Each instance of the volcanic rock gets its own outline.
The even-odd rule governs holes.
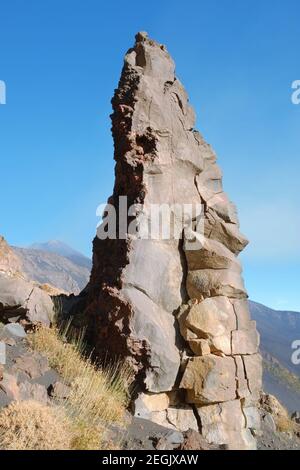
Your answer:
[[[148,417],[158,423],[179,429],[185,420],[193,423],[209,443],[243,449],[255,447],[254,426],[258,426],[255,411],[261,385],[262,370],[255,324],[251,322],[246,302],[247,294],[241,274],[241,264],[236,257],[248,243],[245,237],[240,233],[236,208],[223,191],[221,170],[217,166],[215,153],[195,128],[195,115],[183,86],[175,75],[175,64],[164,46],[148,38],[147,33],[138,33],[133,47],[126,54],[120,81],[113,98],[112,131],[114,141],[115,185],[94,240],[92,270],[85,313],[89,322],[88,336],[97,356],[113,359],[119,358],[130,366],[134,376],[133,401],[137,393],[158,394],[157,403],[152,396],[149,403],[138,397],[136,407],[145,410]],[[173,405],[161,399],[177,392],[181,398]]]

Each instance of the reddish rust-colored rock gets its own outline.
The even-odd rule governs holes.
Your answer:
[[[222,189],[222,174],[216,163],[216,155],[200,134],[194,129],[195,117],[184,88],[175,75],[175,65],[165,47],[149,39],[146,33],[138,33],[134,47],[126,54],[120,82],[113,98],[112,130],[115,150],[115,183],[113,193],[108,202],[114,207],[118,224],[122,219],[123,210],[120,196],[127,196],[127,205],[139,204],[137,211],[126,216],[126,229],[116,227],[116,239],[103,237],[106,217],[98,230],[93,249],[93,264],[86,310],[89,326],[89,338],[98,356],[114,358],[118,357],[131,365],[135,375],[135,391],[142,391],[150,394],[176,392],[182,397],[176,405],[165,410],[149,412],[151,419],[164,423],[171,414],[178,429],[182,424],[180,417],[193,410],[187,403],[197,407],[197,416],[206,422],[203,432],[211,444],[225,445],[231,448],[254,448],[255,444],[242,409],[247,406],[249,416],[253,417],[261,381],[260,359],[257,354],[258,340],[255,325],[251,323],[246,303],[247,295],[241,274],[241,266],[236,257],[248,243],[240,232],[236,208]],[[151,221],[153,204],[164,204],[171,209],[171,228],[180,232],[181,237],[162,237],[146,239],[136,237],[128,230],[127,223],[136,223],[139,227]],[[212,427],[209,423],[210,415],[214,422]],[[254,420],[248,418],[252,429]],[[187,209],[187,204],[192,206],[191,213]]]

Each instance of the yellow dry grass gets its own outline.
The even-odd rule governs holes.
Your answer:
[[[89,357],[84,356],[83,333],[78,335],[74,334],[68,325],[63,331],[56,327],[50,328],[42,327],[27,336],[32,349],[43,354],[48,358],[50,366],[58,371],[63,381],[70,386],[70,393],[67,398],[53,401],[48,406],[34,401],[14,402],[0,412],[0,450],[94,450],[116,448],[120,444],[109,442],[106,436],[105,428],[112,423],[124,424],[124,419],[128,398],[127,386],[130,382],[130,374],[128,370],[117,365],[103,368],[96,367]]]
[[[71,448],[72,439],[71,424],[60,408],[43,405],[34,401],[24,401],[22,402],[14,402],[0,412],[0,448],[6,450],[67,450]]]
[[[275,416],[275,421],[277,430],[281,432],[293,433],[297,431],[297,424],[288,416],[284,415],[280,415],[276,417]]]
[[[83,417],[91,422],[99,421],[108,422],[122,422],[124,415],[125,408],[127,404],[128,395],[126,386],[129,380],[129,375],[128,371],[118,365],[100,369],[95,367],[89,358],[83,357],[82,334],[74,338],[69,342],[66,341],[68,330],[60,331],[56,328],[48,328],[42,327],[34,333],[28,336],[31,348],[47,356],[50,366],[59,372],[64,382],[71,385],[71,393],[67,404],[71,413],[77,416]]]

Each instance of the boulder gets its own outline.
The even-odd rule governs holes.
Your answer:
[[[21,338],[22,339],[26,337],[26,333],[22,325],[17,323],[12,323],[5,325],[4,330],[4,331],[8,336],[12,336],[17,338]]]
[[[224,222],[230,223],[238,225],[238,219],[236,206],[229,200],[225,192],[221,192],[216,194],[211,198],[207,202],[208,208],[213,210],[220,218],[224,220]]]
[[[208,298],[198,303],[192,304],[186,311],[182,311],[179,317],[179,323],[194,332],[198,338],[210,338],[218,336],[222,336],[228,332],[230,332],[236,328],[236,317],[232,305],[227,297],[221,296],[217,297]]]
[[[48,388],[48,392],[51,397],[60,400],[68,398],[71,392],[71,387],[62,382],[58,381],[57,381]]]
[[[45,387],[37,383],[33,384],[27,381],[23,382],[19,385],[19,400],[25,401],[26,400],[34,400],[35,402],[39,402],[46,405],[48,402],[48,396],[47,391]]]
[[[195,241],[199,243],[200,247],[199,249],[188,249],[187,243],[185,239],[184,247],[189,270],[212,269],[231,269],[241,272],[241,267],[239,262],[233,253],[220,242],[206,238],[196,232],[192,232],[188,237],[194,237]]]
[[[187,390],[187,399],[188,403],[206,404],[225,401],[232,400],[236,397],[236,367],[233,357],[220,357],[212,354],[201,357],[195,357],[189,359],[181,381],[180,387]]]
[[[276,423],[274,419],[274,418],[271,413],[265,413],[262,418],[262,420],[265,425],[270,431],[275,433],[277,429]]]
[[[20,396],[20,393],[18,384],[17,379],[14,375],[5,371],[4,370],[2,379],[0,382],[0,389],[2,389],[7,396],[9,400],[19,400]]]
[[[217,355],[228,355],[228,356],[232,354],[232,348],[231,335],[229,334],[225,334],[220,336],[214,337],[210,340],[210,346],[211,352]]]
[[[49,366],[48,361],[46,357],[36,352],[31,352],[29,351],[19,357],[15,360],[15,364],[12,369],[17,372],[20,371],[26,373],[31,379],[35,379],[42,376],[49,370]]]
[[[247,295],[244,284],[239,272],[234,270],[222,269],[217,270],[211,269],[202,269],[204,270],[189,271],[187,278],[187,290],[190,298],[201,298],[201,296],[209,297],[212,296],[225,296],[235,298],[246,298]]]
[[[240,253],[249,243],[247,239],[241,234],[237,225],[233,223],[226,222],[220,218],[214,213],[212,217],[212,210],[210,213],[211,217],[207,217],[205,221],[205,236],[212,239],[220,242],[236,255]]]
[[[170,403],[169,397],[166,393],[162,393],[152,394],[141,393],[135,401],[134,404],[134,416],[146,419],[150,418],[152,412],[156,412],[163,411],[167,409]]]
[[[24,279],[18,276],[11,276],[6,273],[0,273],[0,316],[4,317],[6,320],[12,317],[26,317],[31,323],[42,323],[48,326],[54,317],[54,305],[50,296],[35,284]]]
[[[184,441],[182,445],[180,446],[180,450],[186,451],[201,450],[205,451],[212,450],[220,450],[219,446],[209,444],[203,437],[200,433],[194,430],[191,429],[184,433]]]
[[[243,410],[244,415],[246,419],[246,427],[255,432],[259,431],[261,427],[261,419],[260,414],[257,408],[257,407],[252,406],[250,407],[244,407]]]

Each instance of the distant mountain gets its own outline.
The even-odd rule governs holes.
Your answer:
[[[19,259],[23,271],[29,279],[42,283],[47,283],[52,285],[67,292],[77,294],[86,286],[89,280],[92,262],[91,260],[62,242],[56,241],[31,245],[31,248],[26,248],[12,247]]]
[[[257,327],[261,337],[261,351],[264,362],[264,389],[268,392],[274,395],[291,411],[300,410],[300,365],[296,365],[292,363],[291,358],[293,351],[291,345],[294,340],[300,339],[300,313],[296,312],[282,311],[274,310],[256,302],[250,301],[250,309],[252,318],[257,321]]]
[[[296,312],[274,310],[256,302],[250,301],[250,310],[253,319],[257,321],[258,328],[261,336],[261,344],[264,352],[268,353],[277,359],[281,364],[292,372],[300,376],[300,367],[292,363],[291,358],[293,352],[291,345],[294,340],[300,339],[300,313]]]
[[[68,245],[58,240],[53,240],[43,243],[35,243],[29,246],[29,250],[30,249],[52,253],[62,256],[70,260],[79,266],[83,266],[90,269],[92,264],[90,259],[74,249]]]

